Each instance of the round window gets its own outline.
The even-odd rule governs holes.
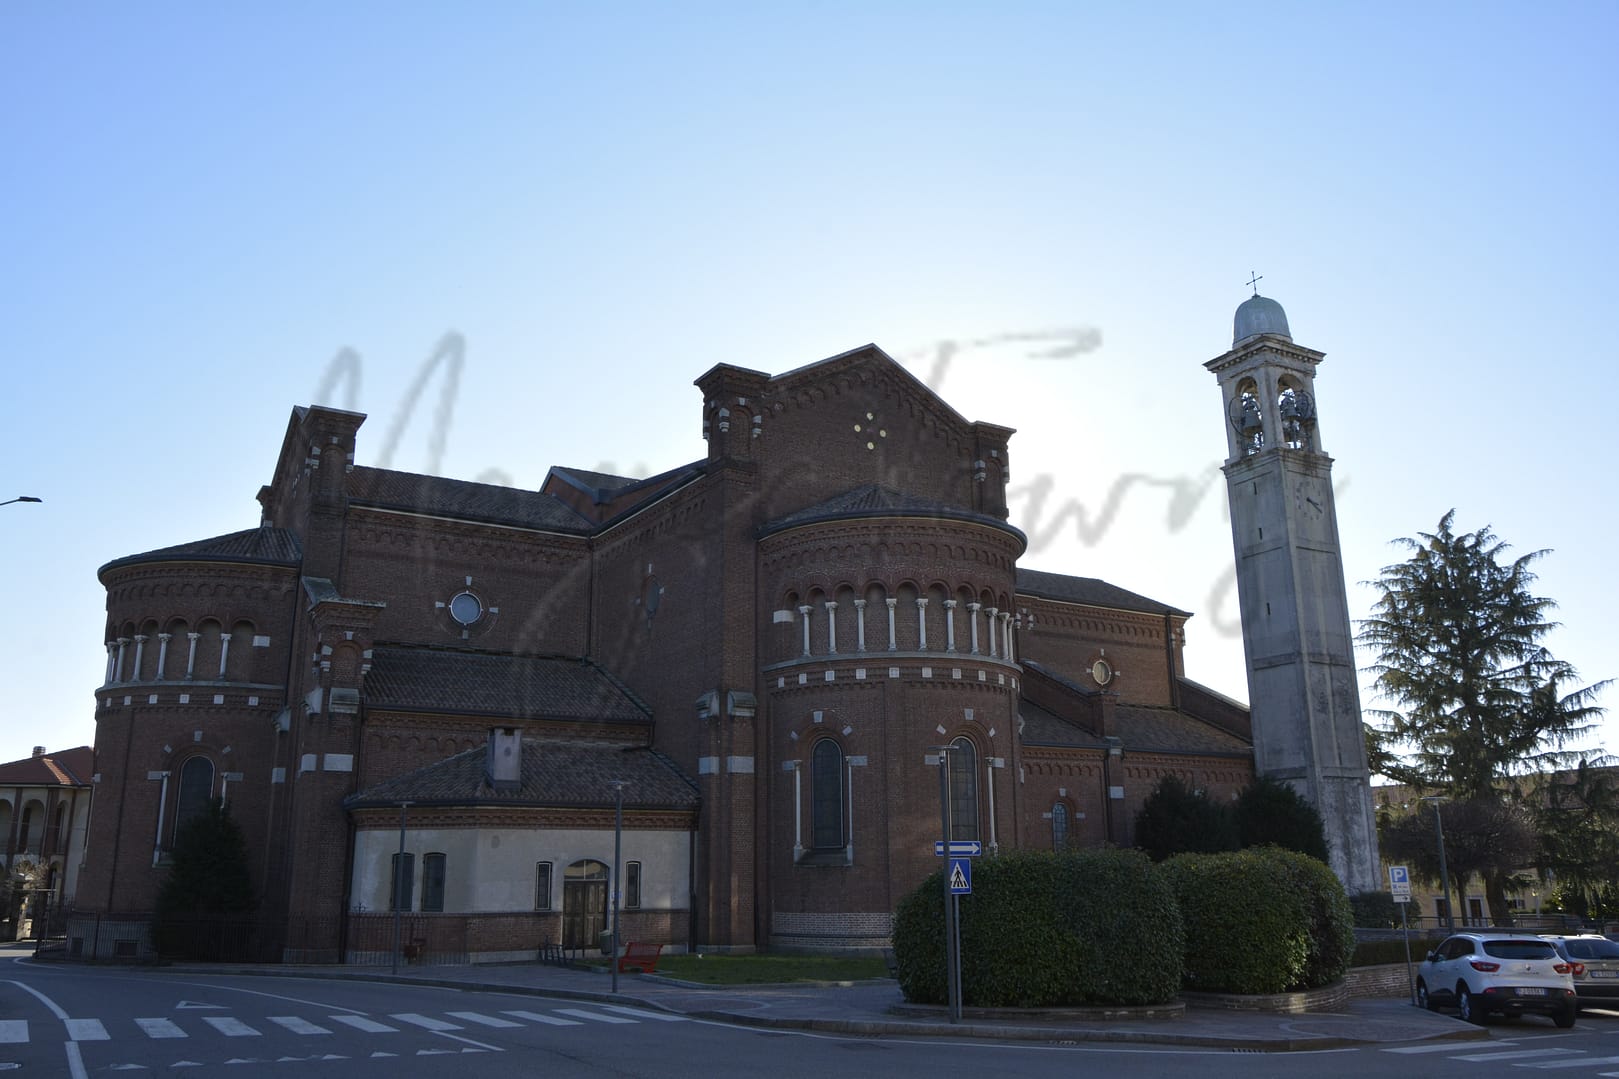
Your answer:
[[[452,598],[449,604],[449,613],[459,623],[465,626],[469,626],[477,622],[483,614],[483,606],[478,597],[468,591],[463,591]]]
[[[1098,685],[1106,686],[1113,678],[1113,672],[1109,664],[1105,660],[1099,659],[1092,665],[1091,671],[1093,678]]]

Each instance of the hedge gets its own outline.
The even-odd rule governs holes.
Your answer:
[[[1192,990],[1246,994],[1277,994],[1300,984],[1310,950],[1307,929],[1311,915],[1286,865],[1258,850],[1210,854],[1180,854],[1161,863],[1180,905],[1185,935],[1185,986]]]

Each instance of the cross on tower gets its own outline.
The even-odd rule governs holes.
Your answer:
[[[1251,271],[1251,279],[1247,282],[1253,289],[1254,295],[1257,296],[1257,281],[1263,279],[1263,276],[1254,274],[1254,271]]]

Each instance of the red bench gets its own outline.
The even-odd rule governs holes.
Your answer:
[[[618,959],[618,971],[622,973],[629,968],[644,973],[653,973],[663,945],[631,941],[627,943],[623,952]]]

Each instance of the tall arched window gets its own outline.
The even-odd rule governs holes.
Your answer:
[[[1053,806],[1051,813],[1053,849],[1059,851],[1066,849],[1068,844],[1070,815],[1067,805],[1061,802],[1056,802]]]
[[[845,848],[844,814],[843,755],[837,743],[831,738],[823,738],[816,743],[812,753],[812,806],[812,847],[820,852]]]
[[[977,783],[977,756],[975,747],[969,739],[962,737],[954,740],[949,757],[949,776],[952,840],[975,840],[979,838]]]
[[[186,822],[205,811],[212,796],[214,773],[213,763],[207,757],[195,756],[186,761],[180,770],[174,827],[174,834],[177,835]]]

